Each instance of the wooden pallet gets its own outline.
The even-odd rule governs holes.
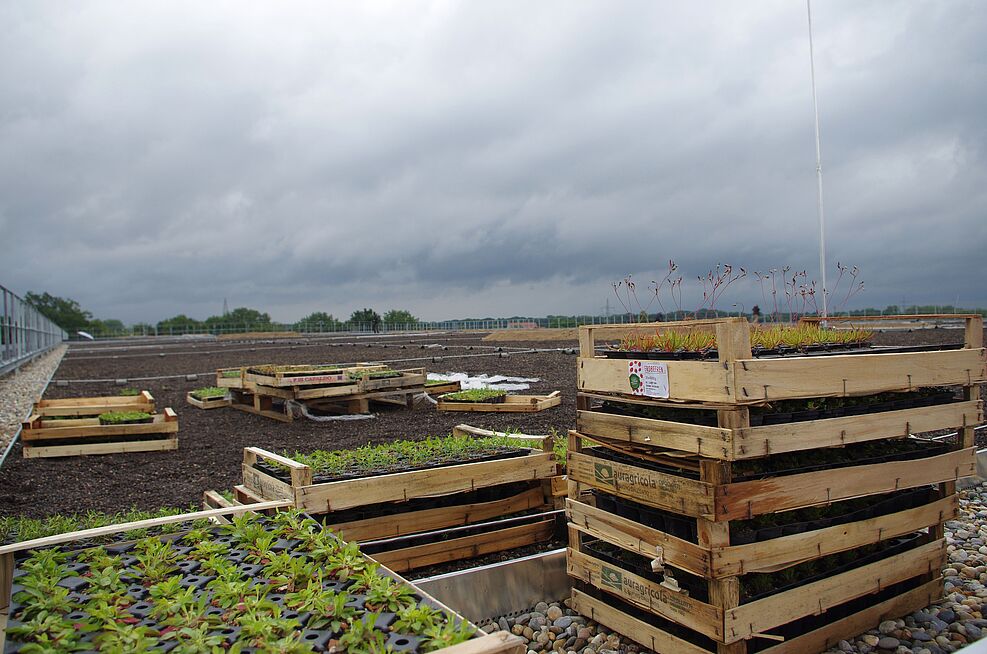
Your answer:
[[[152,423],[123,425],[100,425],[98,418],[83,418],[52,421],[32,416],[22,429],[23,453],[24,458],[56,457],[174,450],[178,449],[177,433],[179,429],[177,416],[171,408],[165,408],[161,414],[154,415]],[[134,436],[148,436],[148,440],[125,440],[104,442],[91,441]],[[68,444],[51,445],[52,440],[61,442],[67,440],[73,441]]]
[[[194,397],[190,391],[186,396],[186,402],[194,407],[205,410],[227,407],[231,406],[233,400],[229,397],[222,396],[216,397],[212,397],[201,400]]]
[[[34,404],[31,417],[26,422],[31,423],[35,417],[70,416],[97,416],[102,413],[120,411],[137,411],[155,414],[155,404],[153,396],[146,390],[135,396],[114,396],[58,399],[42,399]]]
[[[248,512],[275,511],[290,506],[290,502],[282,500],[261,503],[251,506],[230,505],[194,512],[84,530],[17,543],[0,547],[0,650],[5,649],[6,629],[12,589],[15,555],[28,550],[54,546],[141,529],[146,529],[204,519],[213,520],[226,520],[230,517]],[[506,631],[486,633],[478,629],[476,637],[460,644],[436,650],[444,654],[525,654],[525,640]],[[459,622],[467,623],[463,617],[392,571],[385,572],[399,582],[412,586],[416,593],[433,605],[443,610]]]
[[[288,400],[250,392],[243,389],[231,389],[231,407],[237,410],[288,423],[292,422],[294,418],[288,404]]]
[[[441,411],[476,412],[505,412],[510,413],[533,412],[539,412],[561,404],[561,396],[560,391],[554,391],[547,395],[508,395],[503,402],[498,403],[486,402],[458,402],[445,400],[440,396],[437,401],[437,409]]]

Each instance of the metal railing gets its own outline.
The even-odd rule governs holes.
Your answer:
[[[59,344],[67,338],[66,332],[17,295],[0,285],[0,295],[2,299],[0,306],[0,376]]]

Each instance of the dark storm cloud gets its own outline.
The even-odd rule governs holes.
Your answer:
[[[428,318],[496,314],[597,313],[611,297],[610,282],[632,272],[642,284],[659,277],[671,257],[689,281],[721,260],[759,270],[788,265],[817,274],[817,244],[813,136],[804,3],[353,3],[228,4],[8,3],[0,7],[0,282],[20,292],[42,289],[75,298],[102,317],[153,321],[182,311],[200,317],[218,313],[224,297],[289,321],[316,309],[345,315],[359,306],[406,307]],[[983,247],[987,244],[987,171],[983,114],[987,92],[987,5],[970,2],[843,2],[814,5],[818,85],[822,124],[830,273],[838,260],[861,266],[868,289],[859,304],[950,302],[985,306]],[[749,306],[760,298],[758,285],[745,281],[725,303]]]

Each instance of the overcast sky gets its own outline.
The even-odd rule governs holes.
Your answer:
[[[748,2],[396,2],[0,2],[0,283],[19,293],[44,290],[75,299],[99,317],[151,322],[182,312],[201,319],[244,304],[289,322],[317,309],[345,317],[357,307],[405,308],[428,320],[468,316],[602,313],[613,282],[632,272],[643,288],[673,258],[687,282],[721,261],[761,270],[788,265],[818,277],[815,159],[805,3],[798,0]],[[987,2],[827,0],[813,5],[831,283],[837,261],[858,265],[867,289],[850,304],[948,303],[987,306],[987,137]],[[719,306],[759,301],[758,285],[742,281]],[[687,284],[683,304],[697,306],[702,294]]]

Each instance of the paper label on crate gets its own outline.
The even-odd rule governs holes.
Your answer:
[[[628,379],[632,394],[656,398],[669,398],[669,384],[667,363],[660,361],[651,361],[629,360],[628,365]]]

